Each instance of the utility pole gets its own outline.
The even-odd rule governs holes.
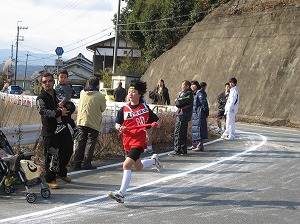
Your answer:
[[[7,79],[7,81],[11,82],[13,67],[13,46],[14,48],[13,43],[12,41],[11,50],[11,55],[10,60],[11,58],[11,63]]]
[[[26,55],[26,60],[25,73],[23,86],[24,92],[26,89],[26,77],[27,71],[28,57],[29,56],[28,51]]]
[[[119,0],[118,3],[118,9],[116,21],[115,32],[115,40],[114,45],[113,62],[113,74],[117,73],[116,72],[117,62],[118,42],[119,44],[118,38],[119,40],[118,35],[118,28],[119,24],[120,10],[121,0]]]
[[[16,85],[17,70],[18,56],[18,50],[19,34],[19,30],[22,29],[28,29],[28,27],[19,27],[18,23],[23,21],[17,21],[17,34],[16,49],[16,54],[15,63],[14,78],[14,84]]]

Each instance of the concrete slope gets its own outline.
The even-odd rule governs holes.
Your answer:
[[[243,116],[261,119],[276,119],[289,120],[297,124],[300,119],[299,115],[300,107],[300,74],[300,5],[297,0],[290,4],[267,8],[268,1],[231,1],[210,14],[202,21],[194,25],[188,34],[174,47],[166,52],[153,62],[142,78],[148,82],[148,90],[154,89],[159,79],[164,79],[170,93],[172,103],[176,95],[180,90],[182,79],[204,81],[209,85],[207,91],[212,111],[216,111],[216,95],[224,89],[224,84],[231,77],[236,77],[238,81],[238,86],[240,93],[240,105],[239,116]],[[259,8],[259,3],[263,4],[264,3],[265,9]],[[241,8],[244,12],[235,10]],[[237,12],[232,14],[228,12]]]

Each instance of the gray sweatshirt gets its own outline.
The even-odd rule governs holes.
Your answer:
[[[69,84],[58,84],[55,88],[56,93],[58,98],[59,98],[63,105],[68,101],[72,100],[71,99],[72,94],[73,90]]]

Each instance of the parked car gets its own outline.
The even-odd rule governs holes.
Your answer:
[[[7,93],[10,94],[15,94],[19,95],[23,93],[24,89],[23,91],[22,87],[15,85],[10,85],[7,90]]]
[[[103,88],[99,90],[100,93],[104,95],[107,102],[115,102],[114,95],[114,89],[108,88]]]
[[[78,98],[76,99],[80,98],[80,93],[82,89],[83,91],[84,87],[83,85],[72,85],[73,93],[72,94],[72,98]]]

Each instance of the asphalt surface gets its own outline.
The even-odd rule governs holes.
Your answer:
[[[141,223],[145,224],[152,223],[229,223],[233,224],[242,223],[250,224],[259,223],[281,224],[285,223],[294,224],[300,223],[300,131],[294,129],[267,127],[258,125],[238,124],[237,128],[238,132],[236,141],[227,141],[219,139],[205,144],[205,152],[195,152],[189,151],[187,156],[170,157],[165,153],[160,155],[164,164],[164,170],[160,173],[154,169],[148,168],[140,172],[133,171],[130,187],[126,195],[124,204],[119,204],[107,196],[108,191],[119,189],[122,177],[122,163],[115,163],[100,167],[93,171],[69,173],[73,182],[68,184],[58,180],[61,188],[56,190],[51,190],[52,195],[47,199],[43,199],[39,193],[39,187],[29,189],[37,194],[37,199],[35,203],[29,205],[24,196],[25,191],[21,188],[11,195],[0,193],[0,223],[123,223],[130,224]]]

